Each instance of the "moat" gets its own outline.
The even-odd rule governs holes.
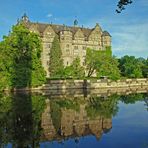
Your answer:
[[[74,147],[85,147],[118,148],[148,148],[148,94],[147,88],[143,90],[126,90],[119,93],[113,93],[110,91],[102,91],[94,92],[96,91],[73,90],[64,94],[57,92],[47,92],[49,91],[34,93],[22,92],[10,94],[6,93],[0,94],[0,147],[13,148],[30,148],[63,147],[71,148]]]

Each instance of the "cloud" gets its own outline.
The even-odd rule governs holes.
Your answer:
[[[131,55],[147,57],[148,55],[148,35],[147,37],[148,31],[148,22],[144,22],[146,23],[132,24],[130,26],[130,24],[118,27],[117,30],[112,33],[113,39],[113,51],[116,55],[116,51],[119,55],[119,53],[122,55],[127,54]]]
[[[49,18],[53,16],[50,12],[49,14],[47,14],[48,19]]]

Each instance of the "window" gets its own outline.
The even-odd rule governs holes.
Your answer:
[[[75,54],[77,57],[78,53],[79,52],[74,52],[74,56]]]
[[[68,49],[66,49],[66,53],[69,53],[71,51]]]
[[[47,32],[47,35],[52,35],[52,33],[51,32]]]
[[[49,65],[49,61],[47,61],[47,65]]]
[[[67,44],[66,47],[69,48],[69,44]]]
[[[77,50],[78,48],[78,46],[74,46],[74,49]]]

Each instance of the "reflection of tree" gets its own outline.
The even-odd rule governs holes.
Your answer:
[[[126,104],[134,104],[138,101],[143,101],[144,99],[144,94],[131,94],[127,96],[122,96],[121,95],[120,100]]]
[[[96,136],[100,138],[102,134],[107,132],[111,129],[112,125],[112,121],[111,117],[115,115],[118,111],[118,101],[122,101],[125,103],[134,103],[137,101],[144,101],[148,109],[148,99],[146,94],[139,94],[135,95],[135,94],[127,96],[118,96],[114,95],[110,97],[106,98],[100,97],[91,97],[85,100],[80,98],[70,99],[71,98],[63,99],[55,99],[48,101],[49,103],[45,110],[45,100],[43,96],[27,94],[22,94],[16,94],[8,96],[4,96],[0,95],[0,147],[4,147],[7,143],[12,143],[14,147],[22,147],[20,148],[29,147],[39,147],[40,137],[44,136],[48,138],[48,135],[50,140],[57,139],[63,140],[63,139],[67,140],[71,136],[75,138],[76,144],[79,140],[78,137],[87,135],[91,134]],[[45,120],[43,123],[41,128],[41,117],[44,110],[45,112]],[[52,132],[52,126],[54,130]],[[44,130],[43,132],[42,127]]]
[[[99,97],[94,97],[90,98],[90,102],[89,103],[86,107],[87,113],[89,117],[94,118],[95,118],[100,115],[101,116],[108,118],[112,117],[112,116],[116,115],[117,111],[118,113],[118,108],[117,103],[118,105],[118,96],[112,95],[114,96],[112,96],[108,98],[104,98],[106,99]]]
[[[42,135],[41,120],[41,116],[45,108],[45,98],[43,96],[39,96],[36,95],[32,96],[32,105],[33,121],[33,134],[34,142],[35,140],[37,144],[39,144],[40,138],[41,133]]]
[[[0,147],[1,147],[11,142],[14,147],[20,147],[22,148],[31,146],[32,147],[37,147],[39,144],[39,140],[41,132],[41,113],[43,112],[44,106],[44,101],[43,97],[36,96],[32,97],[31,96],[30,94],[20,93],[22,94],[16,94],[8,96],[7,98],[3,97],[1,101],[0,100],[1,106],[5,108],[0,108],[0,139],[1,139],[0,143],[1,143]]]
[[[58,103],[61,108],[72,109],[76,111],[79,111],[80,109],[79,102],[76,100],[61,100],[63,101],[59,101],[58,100],[57,105]]]
[[[0,95],[0,147],[4,147],[4,145],[5,145],[10,141],[8,140],[10,137],[10,133],[9,135],[8,131],[10,124],[10,119],[9,121],[10,117],[11,102],[11,98],[9,97]]]
[[[145,103],[145,105],[147,108],[148,111],[148,99],[147,94],[131,94],[127,96],[121,96],[120,99],[123,103],[128,104],[134,104],[138,101],[144,101]]]
[[[61,123],[61,112],[60,107],[55,101],[51,101],[50,105],[51,111],[51,116],[53,124],[57,132],[59,131]]]
[[[32,140],[33,126],[32,109],[31,96],[28,94],[16,94],[11,98],[13,99],[12,104],[12,122],[11,133],[13,141],[11,142],[17,147],[27,147],[27,146]]]

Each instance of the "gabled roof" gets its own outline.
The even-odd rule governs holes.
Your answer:
[[[62,25],[52,24],[38,23],[28,22],[26,25],[29,29],[32,24],[37,25],[37,28],[41,35],[44,33],[45,29],[49,26],[51,26],[53,30],[54,30],[57,35],[58,33],[59,35],[60,31],[68,30],[72,32],[74,36],[74,34],[79,30],[77,29],[81,29],[85,37],[89,37],[89,36],[94,28],[90,29],[90,28],[79,27],[73,26],[68,26]],[[103,36],[112,36],[106,31],[104,31],[103,34]]]

